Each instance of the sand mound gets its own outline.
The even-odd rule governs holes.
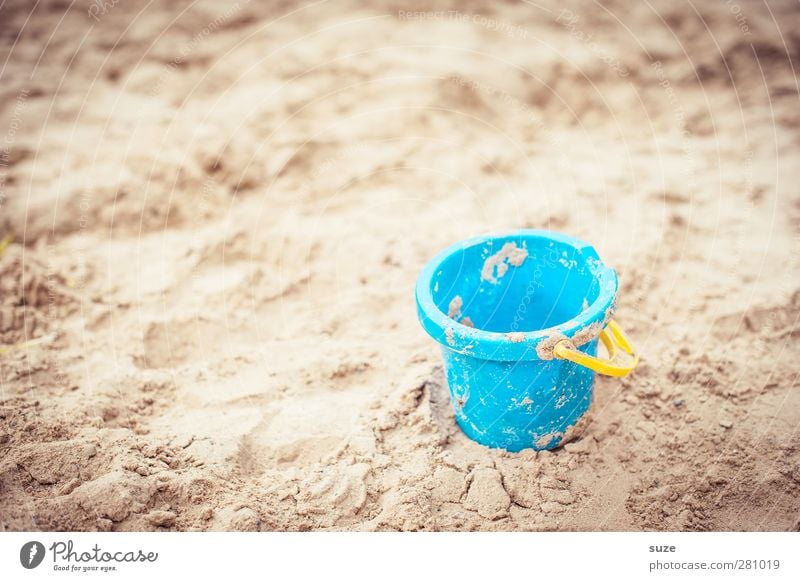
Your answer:
[[[54,327],[58,326],[58,321],[68,316],[76,310],[76,302],[73,291],[69,288],[65,278],[48,267],[48,258],[42,259],[41,253],[26,251],[18,245],[11,244],[0,256],[0,339],[5,346],[12,345],[47,335]]]

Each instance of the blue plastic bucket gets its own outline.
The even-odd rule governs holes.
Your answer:
[[[616,271],[604,265],[592,245],[568,236],[544,230],[521,230],[506,235],[477,237],[455,244],[436,255],[422,270],[415,289],[419,320],[427,333],[441,344],[447,381],[457,422],[469,437],[484,445],[516,452],[525,448],[550,449],[568,441],[591,404],[595,371],[574,362],[553,356],[557,343],[570,346],[576,357],[595,356],[599,337],[614,313],[618,283]]]

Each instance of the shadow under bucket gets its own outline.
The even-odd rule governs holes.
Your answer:
[[[477,237],[454,245],[437,254],[422,271],[417,282],[416,297],[419,319],[426,332],[441,344],[448,385],[457,423],[470,438],[484,445],[514,451],[530,448],[539,450],[554,448],[574,437],[575,426],[590,407],[595,371],[618,376],[628,374],[638,361],[624,336],[612,322],[613,337],[605,330],[614,312],[618,281],[614,270],[605,266],[592,246],[575,238],[544,230],[521,230],[506,235]],[[598,338],[602,339],[609,352],[609,360],[596,358]],[[617,345],[626,353],[620,366]]]

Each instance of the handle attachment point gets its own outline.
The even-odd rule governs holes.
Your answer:
[[[556,358],[568,360],[604,375],[619,377],[623,377],[629,374],[638,364],[640,357],[634,350],[630,342],[615,321],[609,321],[607,327],[600,333],[599,337],[608,351],[608,359],[604,359],[585,354],[577,349],[569,339],[565,339],[557,343],[554,348],[553,353]],[[619,354],[621,350],[625,355]]]

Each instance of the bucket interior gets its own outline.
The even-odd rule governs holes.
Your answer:
[[[600,285],[591,261],[596,255],[587,256],[573,246],[548,239],[526,238],[510,238],[505,240],[492,240],[455,252],[445,259],[431,281],[431,292],[435,303],[440,310],[456,321],[482,330],[501,333],[537,331],[558,325],[574,318],[597,299],[600,292]]]

